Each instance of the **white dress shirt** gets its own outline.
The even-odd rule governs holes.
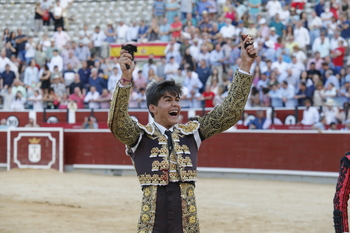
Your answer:
[[[59,71],[62,72],[63,68],[63,60],[61,56],[59,55],[55,56],[54,55],[51,59],[50,63],[49,68],[51,72],[54,72],[54,67],[57,66]]]
[[[298,42],[300,48],[303,48],[307,47],[305,46],[310,44],[310,36],[308,31],[305,27],[301,27],[298,29],[299,28],[294,29],[294,37],[296,42]]]
[[[89,102],[88,105],[89,105],[89,109],[98,109],[99,107],[99,103],[94,101],[89,101],[92,100],[97,100],[99,97],[100,96],[98,92],[96,90],[94,93],[90,92],[89,91],[84,99],[84,102]]]
[[[318,122],[319,120],[319,114],[318,110],[314,107],[313,108],[312,106],[307,109],[304,110],[303,114],[303,118],[301,122],[302,124],[307,125],[312,125]]]

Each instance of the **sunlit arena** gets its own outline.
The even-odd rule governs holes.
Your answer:
[[[349,5],[347,1],[257,0],[34,0],[0,0],[2,33],[0,50],[0,232],[102,232],[149,233],[292,232],[349,232],[348,215],[350,153],[349,146],[350,61],[348,48],[350,41]]]

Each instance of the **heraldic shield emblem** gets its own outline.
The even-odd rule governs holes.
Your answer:
[[[28,139],[29,143],[28,148],[28,158],[30,162],[35,163],[39,162],[41,159],[41,145],[39,144],[41,140],[34,137],[35,138],[32,138]]]

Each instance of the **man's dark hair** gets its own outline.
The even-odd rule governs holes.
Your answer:
[[[146,96],[148,111],[151,104],[157,106],[159,101],[167,92],[171,95],[176,97],[182,95],[182,85],[178,83],[177,83],[172,79],[170,80],[163,81],[159,83],[155,83],[148,88],[146,92]],[[151,116],[154,118],[154,114],[150,111]]]

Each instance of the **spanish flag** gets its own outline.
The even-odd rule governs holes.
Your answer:
[[[165,56],[164,52],[167,45],[167,43],[136,43],[133,45],[137,46],[137,48],[138,52],[134,54],[134,58],[137,59],[147,59],[150,54],[154,54],[154,58],[160,58],[161,56]],[[111,58],[115,57],[119,57],[122,45],[120,44],[111,44],[110,47],[110,56]]]

